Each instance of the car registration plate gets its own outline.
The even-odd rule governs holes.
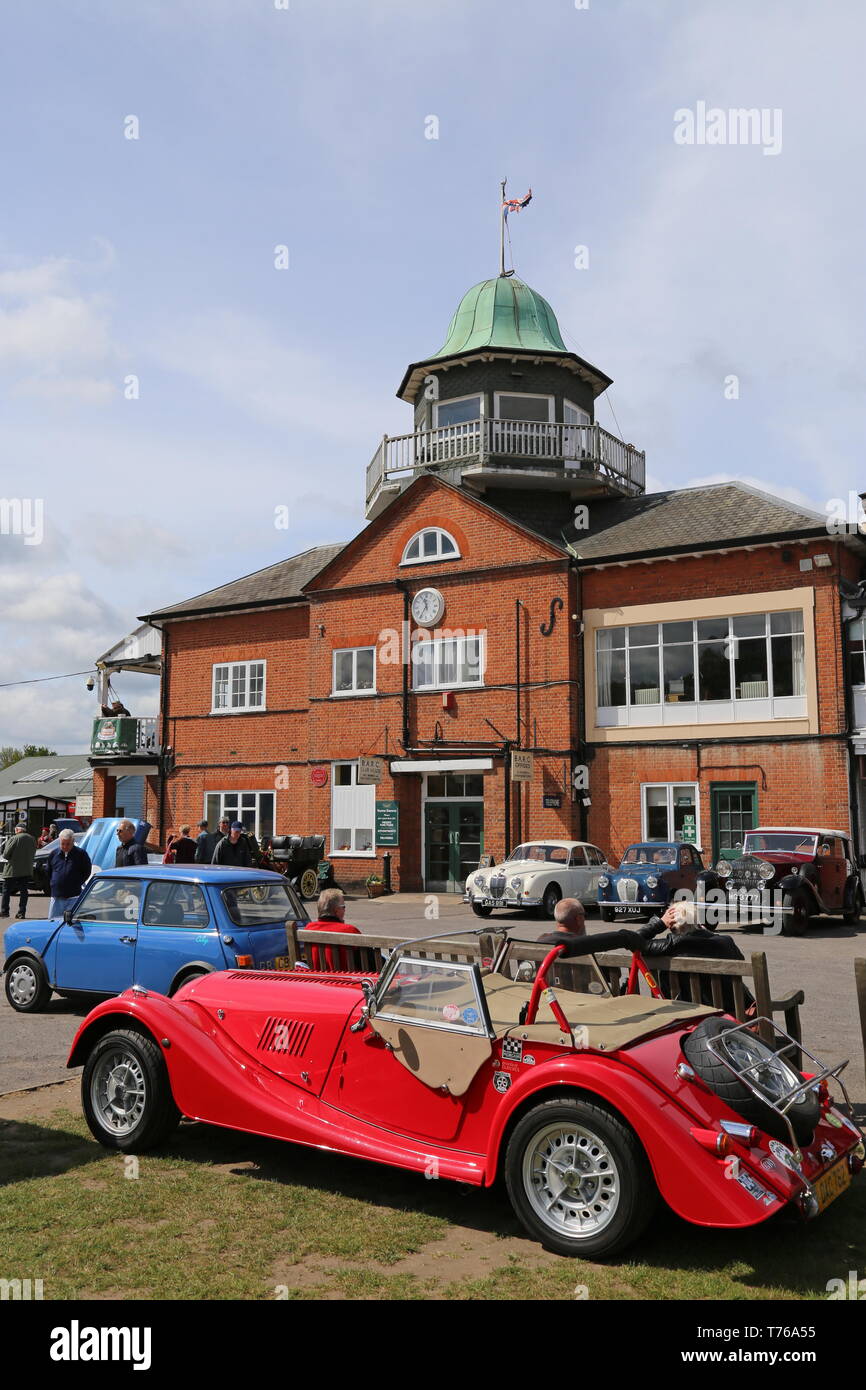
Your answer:
[[[290,971],[292,967],[291,961],[289,956],[278,956],[274,958],[274,969],[280,971]]]
[[[492,907],[490,908],[501,907],[504,905],[504,898],[498,898],[484,897],[481,904],[484,907]]]
[[[819,1207],[822,1211],[847,1189],[851,1180],[850,1172],[846,1158],[842,1159],[819,1178],[815,1184],[815,1192]]]
[[[625,914],[636,910],[635,906],[631,904],[627,904],[623,905],[616,905],[614,908],[615,913]]]

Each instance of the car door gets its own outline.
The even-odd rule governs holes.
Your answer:
[[[72,921],[61,928],[58,939],[55,986],[59,990],[78,990],[110,994],[119,993],[133,984],[140,902],[144,885],[140,878],[111,875],[92,879],[80,901],[73,911]]]
[[[149,882],[144,899],[135,952],[134,983],[166,994],[184,967],[194,963],[216,971],[227,966],[216,922],[211,919],[202,889],[197,884],[165,878]]]
[[[847,865],[843,843],[839,837],[823,836],[819,839],[817,863],[819,880],[818,888],[823,904],[828,912],[837,912],[842,911],[845,885],[847,878]]]
[[[598,894],[598,883],[599,879],[605,871],[606,862],[604,854],[597,846],[589,845],[584,847],[589,866],[588,873],[588,884],[585,901],[589,903],[596,903]]]
[[[402,956],[396,959],[381,983],[377,1010],[370,1026],[356,1033],[347,1030],[323,1099],[358,1118],[410,1136],[446,1142],[456,1137],[464,1116],[466,1094],[479,1070],[492,1056],[489,1017],[477,967],[469,964],[423,960]]]
[[[592,889],[592,878],[587,860],[585,847],[581,845],[574,845],[570,851],[569,870],[567,877],[567,893],[583,902],[594,900],[595,895]]]

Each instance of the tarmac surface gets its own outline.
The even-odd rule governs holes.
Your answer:
[[[866,918],[856,926],[846,926],[837,918],[819,918],[804,938],[745,933],[734,927],[731,931],[746,958],[758,949],[767,953],[771,988],[775,997],[801,987],[807,995],[801,1013],[804,1045],[826,1063],[850,1058],[845,1076],[853,1102],[866,1103],[866,1081],[854,979],[854,958],[866,958]],[[65,1060],[78,1024],[97,1000],[83,998],[74,1002],[54,996],[43,1014],[18,1015],[0,995],[0,1094],[70,1079]],[[447,935],[482,925],[458,896],[400,893],[377,899],[349,898],[346,920],[370,933],[391,937],[397,941],[441,933]],[[486,924],[507,923],[522,935],[533,939],[551,928],[548,922],[516,912],[496,912]],[[29,918],[45,918],[49,899],[34,894],[28,905]],[[611,929],[590,913],[586,929],[591,933]],[[0,933],[4,933],[10,922],[0,921]]]

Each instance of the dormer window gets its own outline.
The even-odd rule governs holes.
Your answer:
[[[400,564],[415,564],[460,558],[460,553],[454,538],[442,528],[427,528],[413,535],[404,550]]]

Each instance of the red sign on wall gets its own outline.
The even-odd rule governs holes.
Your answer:
[[[325,786],[328,780],[328,770],[324,767],[313,767],[310,774],[311,781],[314,786],[321,787]]]

